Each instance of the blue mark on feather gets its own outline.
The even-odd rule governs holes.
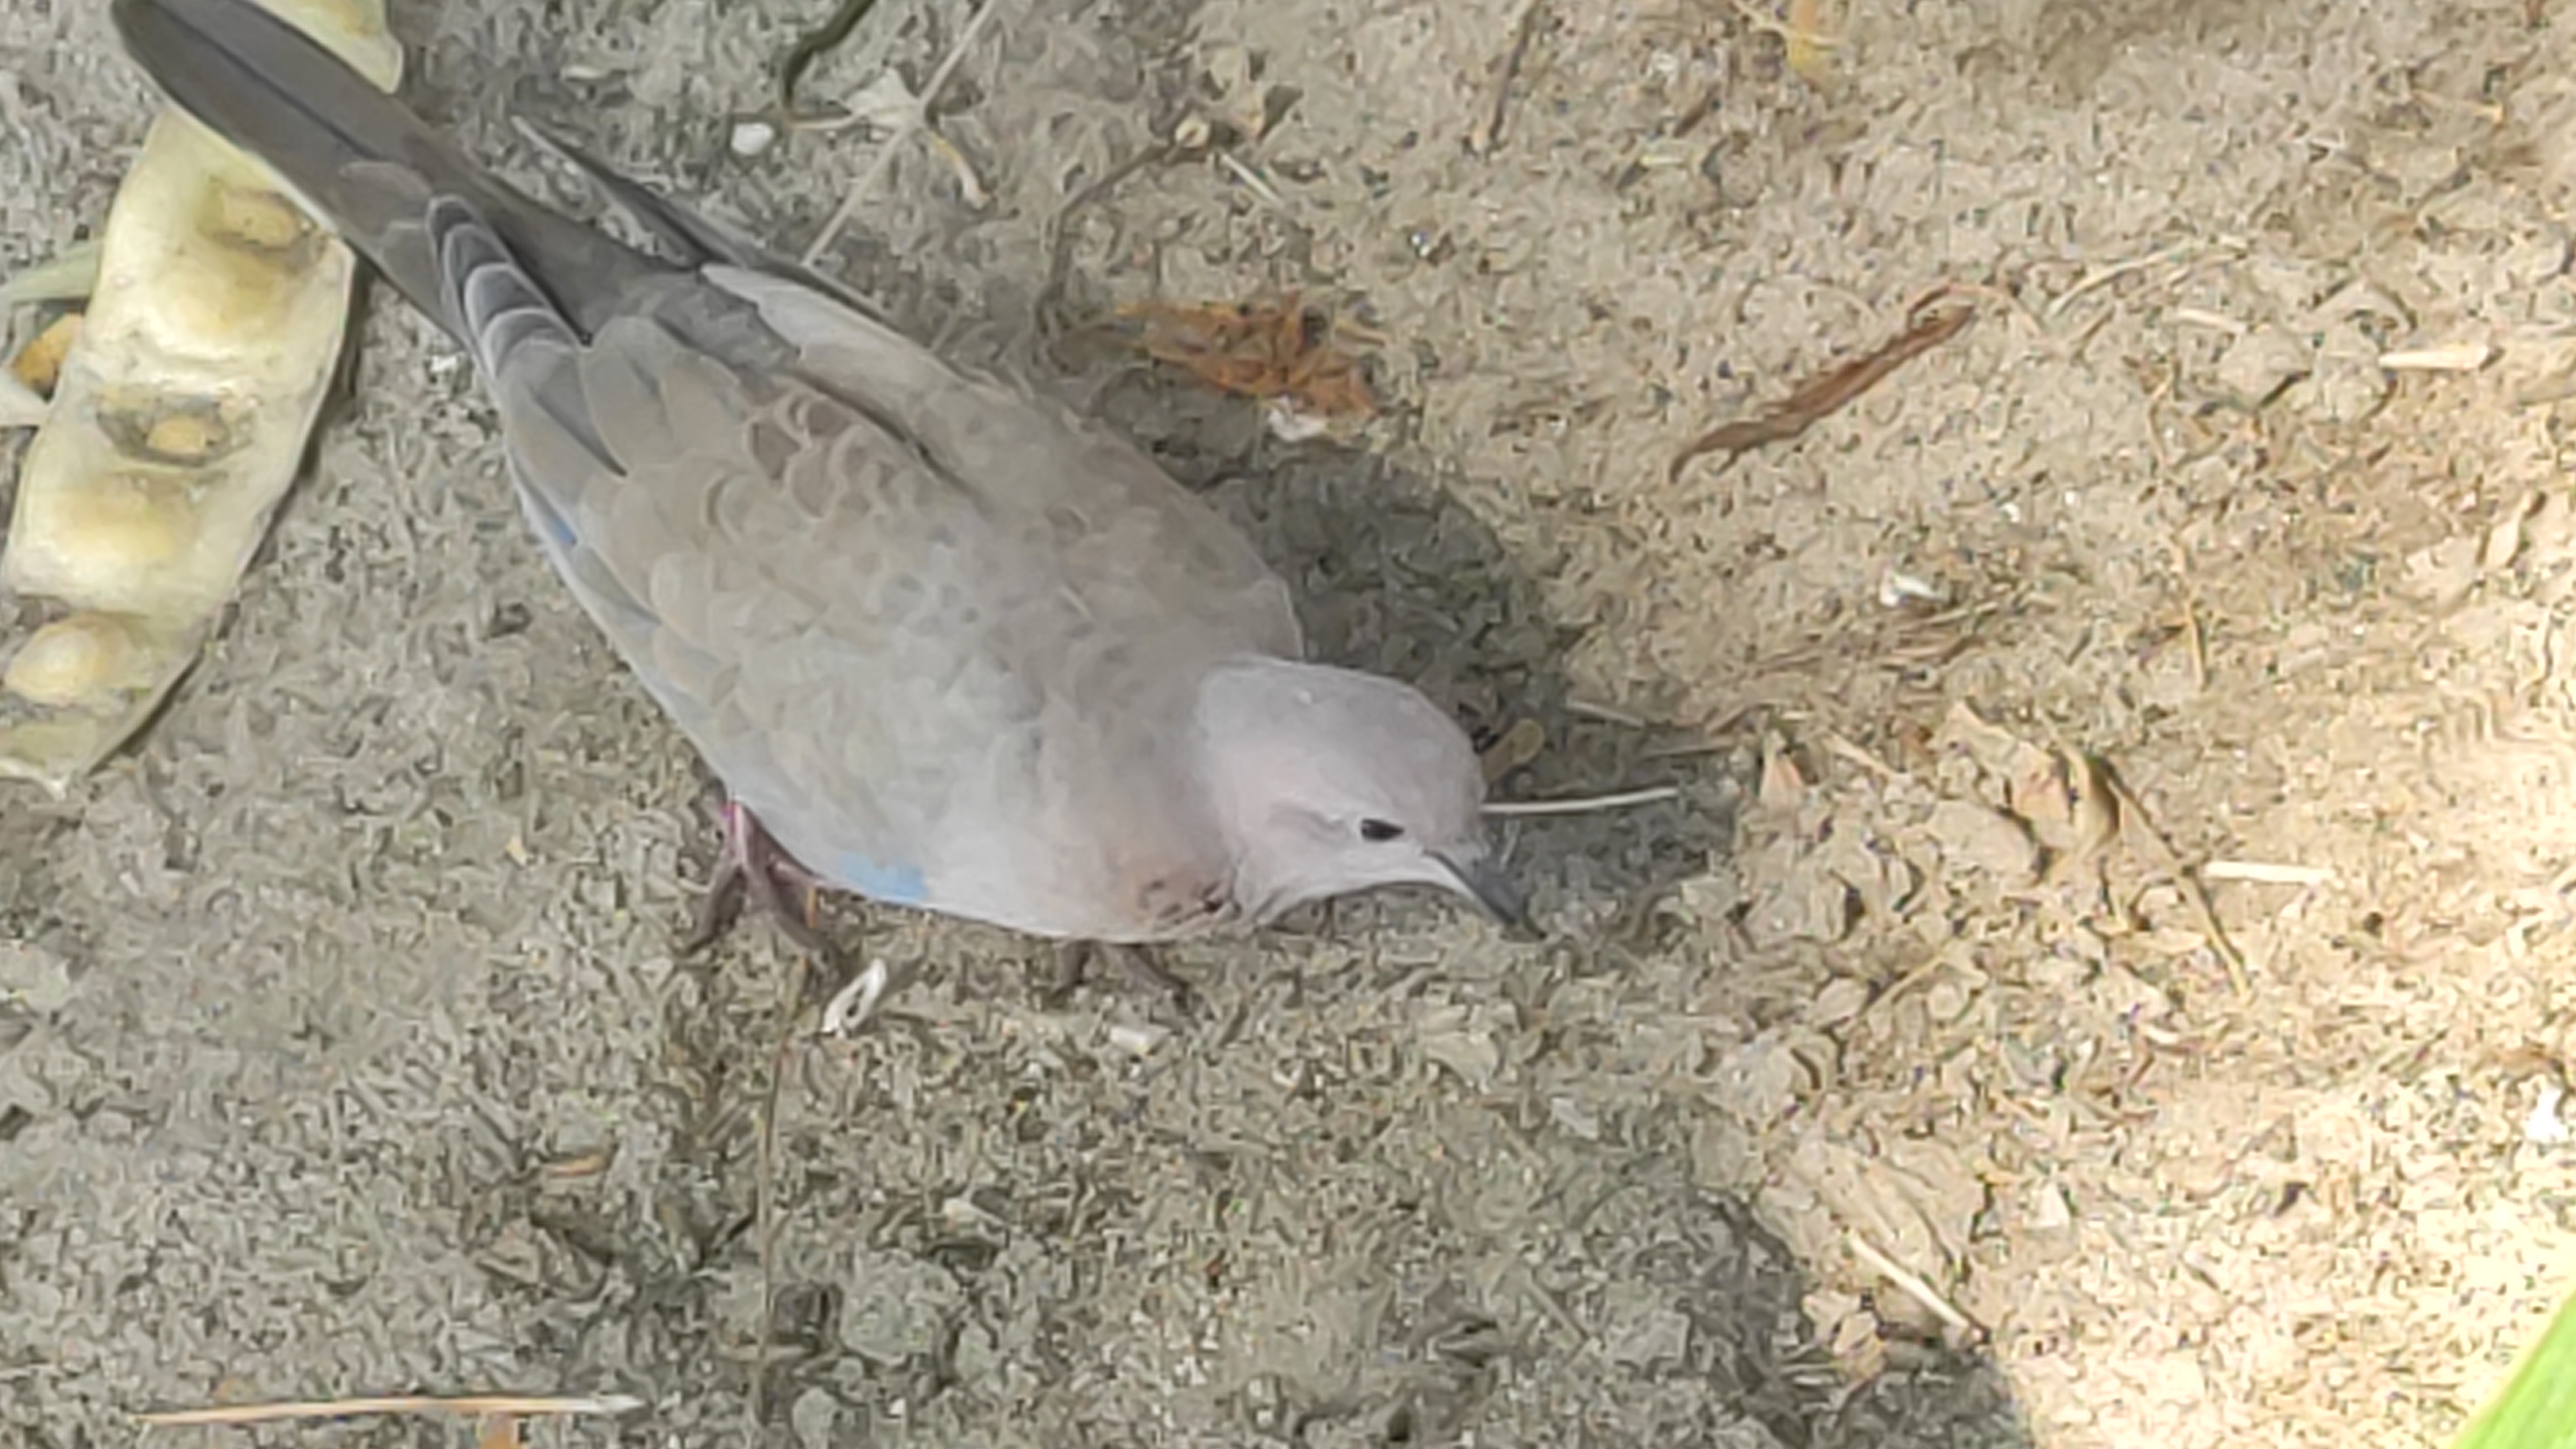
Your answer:
[[[568,551],[577,544],[577,536],[568,519],[534,488],[521,488],[521,493],[527,514],[553,548],[560,551]]]
[[[854,852],[844,851],[835,862],[835,873],[845,886],[882,903],[907,906],[920,904],[926,895],[926,880],[918,868],[883,866]]]

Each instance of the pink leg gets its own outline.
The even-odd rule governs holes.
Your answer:
[[[691,955],[711,944],[732,925],[745,898],[774,920],[793,942],[825,962],[837,962],[837,954],[816,928],[815,915],[823,883],[775,843],[747,808],[728,796],[719,807],[723,836],[716,873],[701,904],[693,931],[682,950]],[[782,888],[796,890],[801,896],[801,909],[791,909]]]

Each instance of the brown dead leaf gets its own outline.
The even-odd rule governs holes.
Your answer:
[[[1217,391],[1269,401],[1289,400],[1303,413],[1325,416],[1373,416],[1377,408],[1362,374],[1360,359],[1336,345],[1347,330],[1311,317],[1292,292],[1276,303],[1136,303],[1119,308],[1120,317],[1144,324],[1138,346],[1156,360],[1182,369]]]
[[[524,1449],[519,1419],[511,1416],[497,1415],[487,1419],[477,1441],[477,1449]]]
[[[61,368],[78,335],[82,319],[80,313],[67,313],[40,332],[9,364],[12,374],[29,389],[41,396],[50,397],[58,381]]]

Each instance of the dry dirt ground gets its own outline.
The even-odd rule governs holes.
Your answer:
[[[418,320],[378,298],[346,405],[206,661],[141,744],[64,803],[14,791],[0,815],[0,1440],[49,1449],[130,1443],[133,1409],[417,1390],[637,1394],[640,1413],[537,1430],[538,1442],[694,1445],[2421,1445],[2454,1429],[2576,1275],[2576,1149],[2558,1091],[2576,1046],[2576,510],[2559,459],[2575,345],[2576,20],[2543,0],[1930,0],[1833,6],[1817,85],[1752,11],[1716,0],[1543,0],[1495,141],[1479,152],[1521,0],[1001,0],[939,104],[938,127],[990,190],[979,206],[935,150],[907,141],[825,262],[955,346],[1077,396],[1235,508],[1304,591],[1323,652],[1413,674],[1490,733],[1535,719],[1547,742],[1503,787],[1519,797],[1678,785],[1660,805],[1517,823],[1515,851],[1551,937],[1523,947],[1438,904],[1392,897],[1178,960],[1205,1000],[1185,1019],[1110,983],[1046,1006],[1047,955],[996,933],[860,912],[842,929],[911,978],[847,1041],[789,1019],[793,958],[757,928],[698,965],[674,955],[709,850],[695,766],[535,559],[469,376]],[[523,176],[585,206],[503,124],[516,103],[758,234],[801,249],[879,153],[869,132],[797,133],[747,160],[727,140],[818,5],[661,0],[399,2],[423,106]],[[32,263],[96,226],[146,112],[93,3],[0,2],[0,265]],[[1102,338],[1118,305],[1287,292],[1348,319],[1386,408],[1356,435],[1305,441]],[[1801,439],[1667,473],[1681,444],[1880,344],[1944,283],[1977,320]],[[889,65],[919,83],[966,17],[953,0],[888,0],[806,88],[846,100]],[[460,1425],[393,1420],[259,1432],[265,1444],[457,1444]],[[2474,371],[2383,366],[2392,350],[2487,349]],[[1149,155],[1193,119],[1215,150]]]

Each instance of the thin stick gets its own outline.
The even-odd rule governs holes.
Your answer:
[[[1213,154],[1216,161],[1258,199],[1294,223],[1296,219],[1293,209],[1287,199],[1258,172],[1225,149],[1219,148]]]
[[[2090,292],[2127,276],[2167,262],[2179,260],[2201,249],[2205,244],[2195,240],[2173,244],[2149,253],[2111,264],[2081,279],[2048,305],[2047,311],[2050,316],[2062,315],[2073,302]]]
[[[758,1259],[761,1278],[760,1317],[754,1348],[749,1409],[755,1435],[764,1421],[768,1352],[775,1308],[775,1147],[783,1074],[796,1037],[795,1020],[805,989],[809,965],[805,953],[799,952],[792,963],[785,1004],[785,1018],[772,1055],[764,1110],[756,1147],[755,1202]],[[809,929],[818,921],[817,896],[808,891],[804,913]]]
[[[2312,887],[2330,884],[2335,878],[2334,872],[2327,868],[2265,862],[2224,859],[2212,859],[2201,869],[2203,879]]]
[[[2238,1000],[2251,1000],[2252,988],[2243,956],[2227,933],[2212,904],[2201,875],[2189,869],[2122,777],[2104,761],[2094,760],[2097,775],[2113,795],[2124,824],[2120,837],[2138,847],[2151,865],[2167,874],[2175,883],[2215,953],[2220,957]]]
[[[2188,557],[2179,538],[2167,538],[2179,593],[2183,625],[2196,693],[2205,693],[2210,685],[2206,632],[2200,619],[2188,568]]]
[[[1972,304],[1939,309],[1933,304],[1955,289],[1938,289],[1913,307],[1905,331],[1876,348],[1799,385],[1784,401],[1754,416],[1719,426],[1694,439],[1669,462],[1668,479],[1678,479],[1692,461],[1709,453],[1722,454],[1722,468],[1748,450],[1798,438],[1816,423],[1850,405],[1912,359],[1944,343],[1964,329],[1977,314]]]
[[[1678,798],[1681,792],[1677,787],[1663,786],[1605,795],[1544,800],[1488,802],[1483,808],[1486,815],[1518,817],[1574,815],[1641,806]]]
[[[1924,1307],[1953,1331],[1975,1342],[1984,1338],[1984,1330],[1932,1288],[1928,1282],[1906,1269],[1855,1232],[1848,1233],[1848,1246],[1864,1265],[1886,1278],[1901,1291]]]
[[[1489,154],[1501,139],[1515,83],[1536,35],[1545,6],[1545,0],[1526,0],[1515,26],[1512,44],[1495,65],[1487,107],[1470,132],[1466,142],[1470,150],[1480,156]]]
[[[781,62],[775,82],[777,111],[783,127],[792,129],[826,119],[822,114],[799,111],[793,99],[798,81],[815,60],[844,41],[866,15],[873,9],[878,0],[842,0],[822,25],[796,42]]]
[[[374,1415],[541,1416],[616,1416],[644,1409],[644,1400],[630,1395],[612,1394],[586,1397],[545,1397],[486,1395],[446,1398],[422,1396],[372,1397],[325,1401],[293,1401],[139,1413],[132,1416],[135,1422],[149,1426],[229,1426]]]
[[[2471,372],[2484,366],[2495,354],[2495,350],[2483,342],[2462,342],[2418,348],[2395,350],[2382,354],[2378,360],[2380,368],[2392,371]]]
[[[917,105],[900,126],[882,142],[872,167],[842,200],[801,258],[804,265],[813,266],[838,238],[862,204],[890,172],[898,151],[914,131],[927,125],[929,108],[987,25],[1001,0],[985,0],[967,23],[917,98]]]
[[[1578,698],[1568,698],[1564,707],[1569,714],[1602,722],[1634,729],[1644,729],[1652,727],[1650,722],[1642,717],[1606,704]]]

